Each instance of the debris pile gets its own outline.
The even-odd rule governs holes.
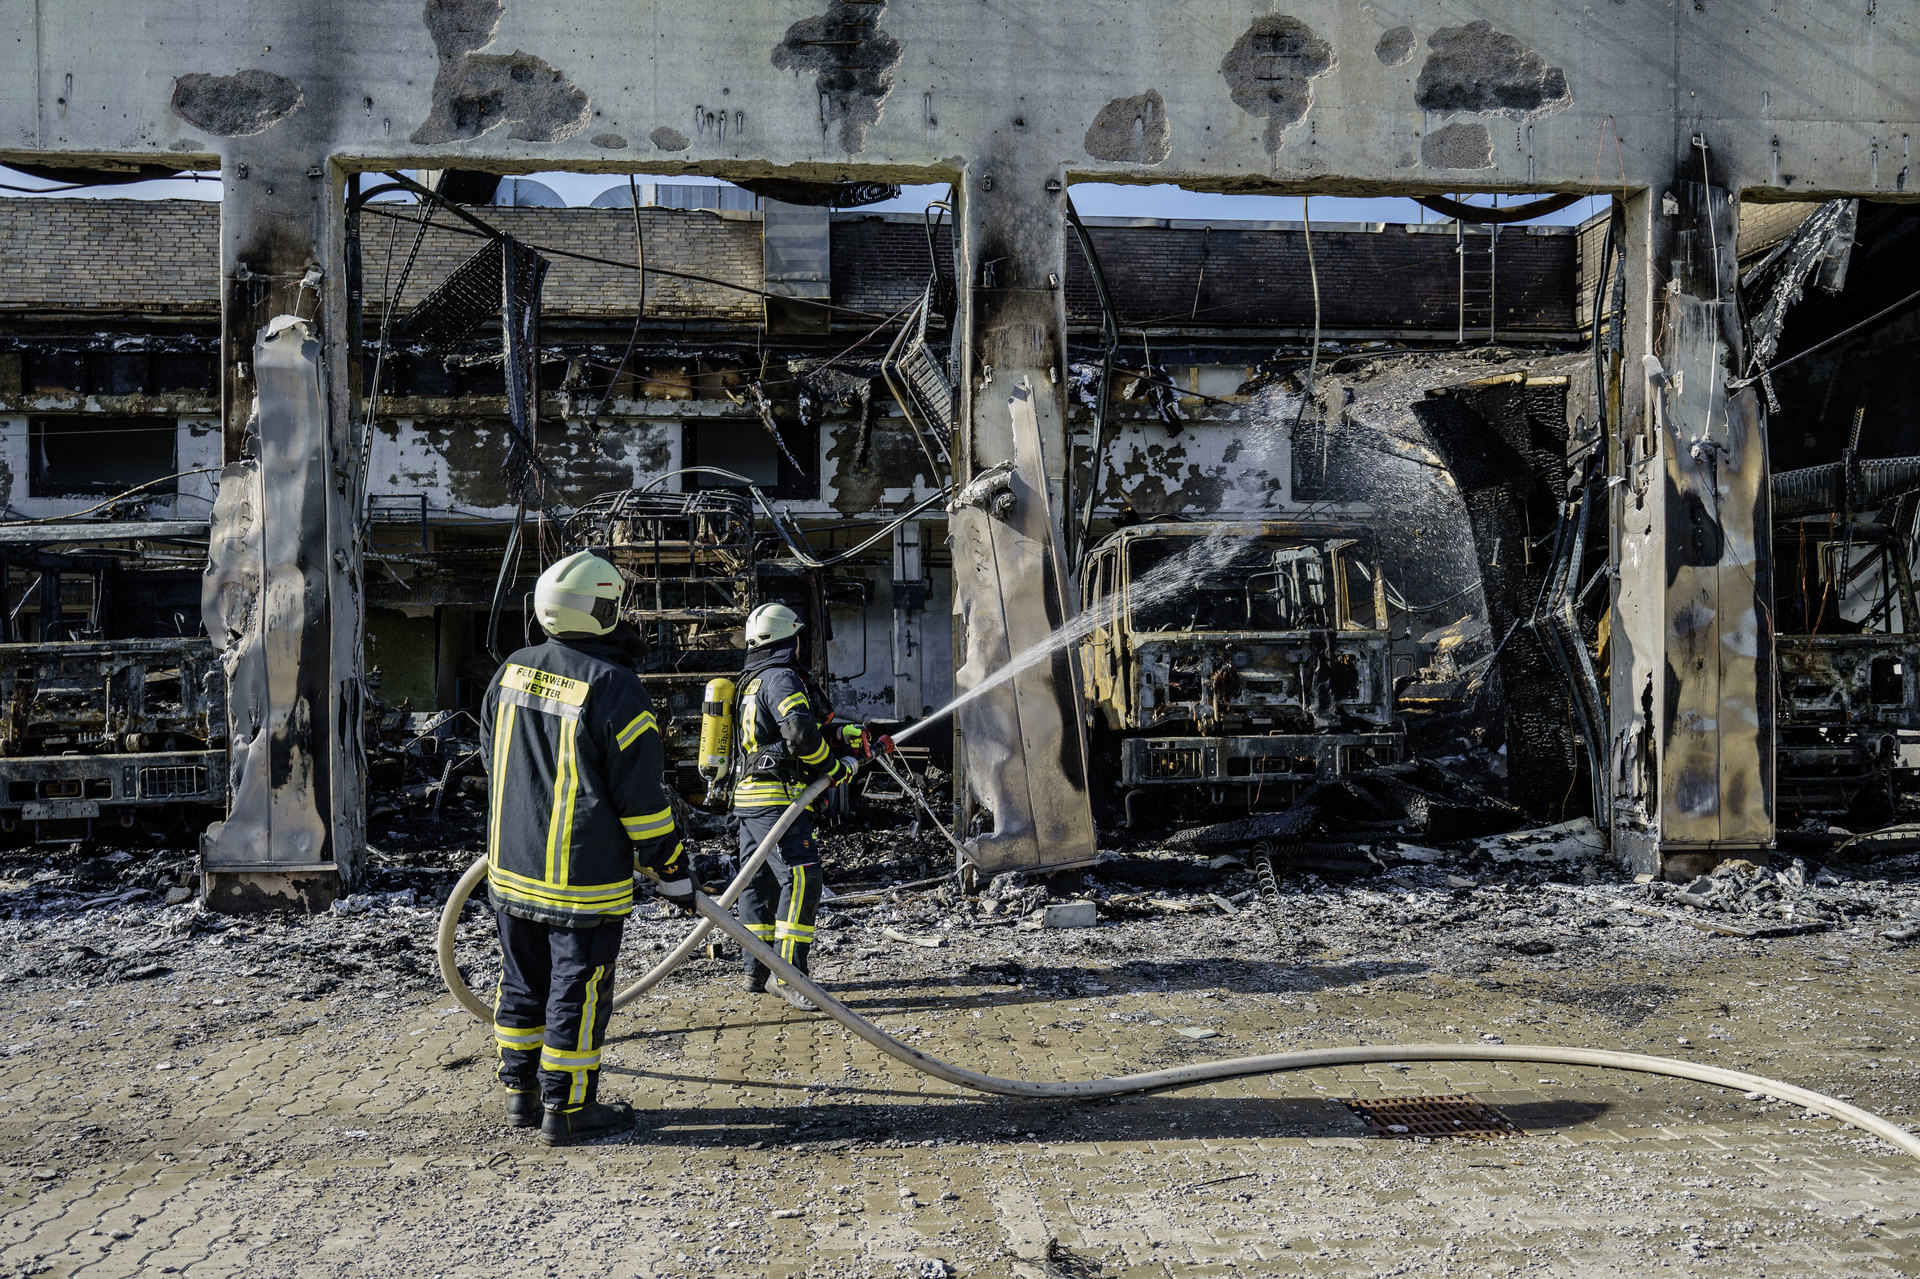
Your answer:
[[[1853,881],[1828,868],[1810,869],[1802,859],[1796,857],[1785,869],[1771,869],[1744,859],[1729,860],[1683,886],[1656,882],[1633,886],[1631,891],[1657,904],[1701,914],[1737,917],[1742,935],[1761,936],[1820,931],[1878,919],[1904,917],[1905,905],[1888,894],[1889,880]]]

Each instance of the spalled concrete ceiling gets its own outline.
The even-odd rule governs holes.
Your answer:
[[[1909,185],[1910,135],[1920,124],[1920,9],[1906,0],[1591,0],[1581,5],[1522,0],[1296,0],[1281,7],[1238,0],[1151,5],[1132,0],[735,0],[580,0],[560,5],[517,0],[330,0],[323,4],[269,5],[237,0],[0,0],[0,125],[0,158],[59,154],[239,160],[277,150],[387,164],[456,157],[469,168],[695,168],[730,176],[781,170],[819,176],[949,174],[986,155],[1017,152],[1073,173],[1231,189],[1281,184],[1322,191],[1603,188],[1660,181],[1696,131],[1710,138],[1718,180],[1800,196],[1839,191],[1896,195]]]

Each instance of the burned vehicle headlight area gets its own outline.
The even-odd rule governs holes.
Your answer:
[[[1775,534],[1779,632],[1775,639],[1779,677],[1781,800],[1784,809],[1810,817],[1886,819],[1896,811],[1902,744],[1920,740],[1920,684],[1915,681],[1920,638],[1909,629],[1915,603],[1909,564],[1896,531],[1878,523],[1838,526],[1824,518],[1785,522]]]
[[[1080,656],[1095,737],[1094,757],[1118,765],[1114,779],[1130,816],[1142,789],[1158,792],[1176,808],[1234,800],[1249,805],[1289,803],[1313,779],[1400,759],[1405,735],[1395,730],[1385,592],[1369,529],[1359,524],[1205,521],[1145,525],[1116,532],[1094,549],[1083,572],[1083,604],[1095,621]]]

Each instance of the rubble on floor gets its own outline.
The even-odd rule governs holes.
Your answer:
[[[966,894],[951,873],[951,851],[938,833],[916,833],[904,802],[820,835],[832,895],[822,905],[813,971],[831,986],[865,997],[937,979],[1060,994],[1178,982],[1251,993],[1311,989],[1330,972],[1364,967],[1376,980],[1428,970],[1472,977],[1515,964],[1545,972],[1655,954],[1675,963],[1704,945],[1743,944],[1889,950],[1920,938],[1920,853],[1881,860],[1866,879],[1853,869],[1796,859],[1777,869],[1735,861],[1687,885],[1635,882],[1602,855],[1589,822],[1430,845],[1387,838],[1352,845],[1370,872],[1364,881],[1290,866],[1220,832],[1106,853],[1088,870],[1043,878],[1006,873]],[[88,985],[153,981],[181,971],[222,976],[231,987],[226,1019],[330,999],[437,998],[434,932],[448,890],[476,855],[477,819],[454,819],[380,827],[366,883],[324,915],[219,916],[166,895],[193,883],[192,857],[176,849],[127,847],[102,854],[76,845],[0,853],[0,984]],[[686,933],[688,919],[648,899],[630,919],[622,972],[638,973]],[[490,984],[496,944],[482,902],[471,903],[458,931],[460,962],[474,985]],[[698,841],[694,868],[715,891],[731,871],[724,836]],[[691,962],[679,982],[731,973],[725,947]]]

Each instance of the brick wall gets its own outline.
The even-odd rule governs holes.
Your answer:
[[[0,310],[217,312],[218,204],[192,201],[0,200]],[[1092,231],[1124,324],[1306,328],[1314,319],[1302,231],[1225,225],[1219,227],[1095,226]],[[1313,238],[1326,329],[1448,330],[1459,314],[1459,275],[1453,235],[1391,226],[1380,232],[1318,231]],[[850,216],[832,223],[833,299],[841,306],[888,315],[919,295],[931,270],[925,233],[919,221]],[[1575,322],[1576,237],[1509,228],[1500,235],[1494,294],[1500,330],[1567,330]],[[641,210],[649,265],[712,277],[757,291],[764,284],[760,222],[707,211]],[[522,240],[625,263],[634,259],[630,209],[484,209],[485,218]],[[636,292],[633,270],[554,256],[544,303],[550,316],[619,317],[631,315]],[[656,275],[648,278],[648,315],[756,324],[761,301],[753,292]],[[363,258],[368,313],[376,316],[390,271],[397,275],[412,242],[412,225],[380,213],[414,214],[411,206],[386,206],[363,221]],[[443,213],[429,231],[400,306],[410,306],[480,245]],[[1069,312],[1078,323],[1098,320],[1093,288],[1077,246],[1069,239],[1067,283]],[[1484,316],[1485,295],[1469,298],[1469,316]],[[950,236],[943,230],[938,251],[950,262]],[[1468,237],[1483,252],[1485,233]]]
[[[648,266],[707,276],[758,291],[764,285],[760,222],[742,217],[722,217],[713,212],[643,208],[640,212]],[[630,264],[636,259],[632,209],[489,208],[477,211],[483,219],[525,242]],[[554,316],[631,317],[637,295],[634,270],[551,255],[543,297],[543,311]],[[647,278],[647,315],[664,318],[696,318],[758,324],[762,310],[759,295],[715,285],[651,274]],[[428,232],[400,305],[408,308],[484,243],[459,231],[472,229],[442,213]],[[377,315],[390,250],[396,277],[412,243],[414,226],[376,213],[363,218],[362,245],[367,313]],[[410,218],[418,215],[411,206],[387,206]]]
[[[0,310],[160,311],[216,314],[218,310],[218,204],[198,201],[66,200],[0,199]]]
[[[1239,228],[1225,223],[1218,227],[1094,226],[1090,229],[1123,325],[1311,327],[1314,319],[1304,231],[1291,229]],[[1379,232],[1316,231],[1312,240],[1322,299],[1322,325],[1329,329],[1448,330],[1458,322],[1460,278],[1453,234],[1389,226]],[[844,306],[890,314],[923,288],[930,269],[925,232],[918,223],[851,217],[834,224],[834,301]],[[1575,238],[1563,231],[1508,228],[1499,237],[1493,294],[1498,329],[1565,331],[1574,324]],[[1071,236],[1066,257],[1069,316],[1081,324],[1097,321],[1097,302],[1084,259]],[[1468,299],[1469,324],[1485,325],[1485,285]],[[1485,254],[1487,234],[1477,230],[1467,236],[1471,252]],[[951,254],[943,233],[939,251]]]
[[[0,310],[159,311],[217,314],[219,204],[198,201],[0,200]],[[699,274],[758,290],[764,277],[759,222],[716,216],[713,212],[642,209],[641,215],[649,265]],[[486,220],[523,240],[626,263],[635,260],[632,210],[500,208],[480,211]],[[554,256],[545,287],[545,309],[553,315],[630,316],[637,293],[633,270]],[[761,302],[755,293],[651,274],[648,279],[648,315],[758,323]],[[384,281],[398,274],[412,243],[414,228],[379,211],[416,215],[412,206],[378,206],[363,220],[363,258],[368,314],[378,315]],[[408,307],[483,243],[450,228],[466,226],[442,212],[429,230],[401,304]]]

